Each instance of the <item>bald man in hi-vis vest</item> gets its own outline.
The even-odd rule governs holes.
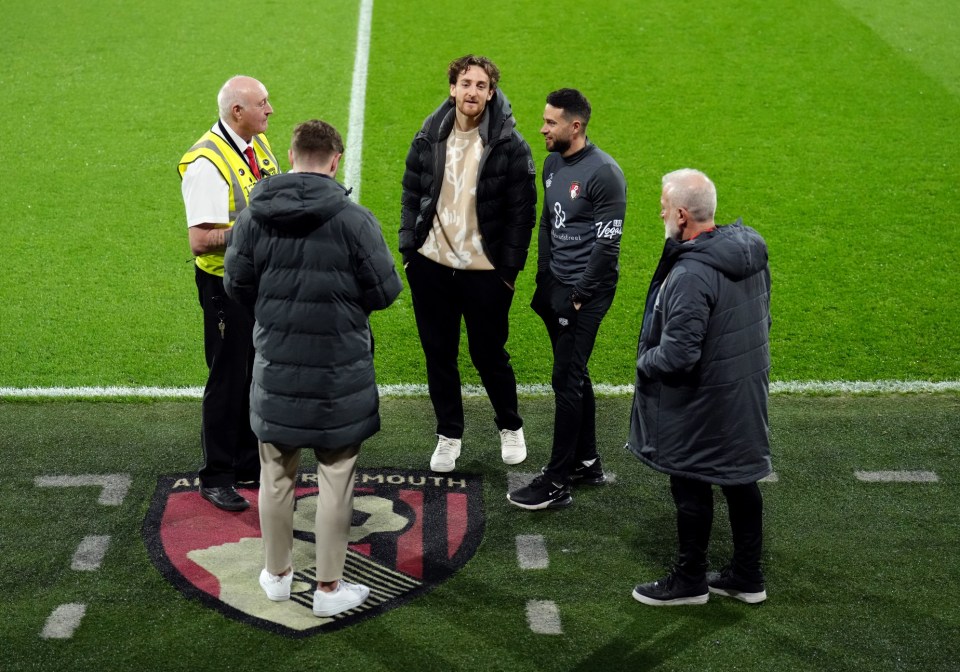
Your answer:
[[[253,316],[226,296],[223,285],[223,257],[230,230],[239,214],[247,207],[250,192],[259,179],[279,173],[279,166],[264,133],[273,110],[264,84],[250,77],[236,76],[225,82],[218,95],[219,120],[181,158],[178,166],[186,214],[190,247],[195,257],[195,273],[199,299],[203,311],[205,356],[209,371],[202,402],[201,441],[204,463],[199,471],[200,495],[219,508],[228,511],[243,511],[250,504],[236,489],[238,483],[257,486],[260,470],[257,440],[249,424],[249,394],[253,356],[252,338]]]

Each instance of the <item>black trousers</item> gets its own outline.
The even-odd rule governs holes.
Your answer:
[[[712,528],[714,507],[712,484],[677,476],[670,476],[671,490],[677,510],[677,527],[679,544],[677,570],[690,581],[698,582],[702,580],[707,569],[707,551]],[[734,574],[747,581],[762,582],[763,576],[761,567],[763,502],[759,486],[755,483],[733,486],[720,486],[727,502],[734,549],[731,565]]]
[[[249,401],[254,350],[252,344],[253,318],[246,309],[233,301],[225,294],[222,278],[205,272],[195,266],[199,301],[203,310],[205,355],[209,373],[204,391],[201,409],[201,442],[204,462],[198,473],[202,487],[220,487],[234,484],[237,480],[259,480],[260,466],[257,439],[250,428]]]
[[[615,290],[596,294],[577,311],[569,300],[572,288],[562,284],[550,273],[538,276],[538,284],[530,305],[544,322],[551,342],[554,356],[552,383],[555,399],[554,433],[550,460],[544,472],[554,483],[568,483],[570,473],[578,462],[597,458],[595,397],[587,366],[601,322],[613,302]]]
[[[420,339],[425,356],[429,392],[437,420],[437,433],[448,438],[463,438],[464,416],[458,360],[461,324],[465,322],[470,355],[492,404],[498,429],[519,429],[523,423],[518,411],[516,378],[505,347],[509,330],[508,316],[514,293],[494,271],[466,271],[449,268],[415,253],[406,269]]]

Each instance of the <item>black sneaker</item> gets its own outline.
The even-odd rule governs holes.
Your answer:
[[[569,506],[572,502],[572,498],[569,485],[554,483],[543,474],[539,474],[530,484],[506,495],[508,500],[515,505],[528,510],[536,510],[550,508],[557,508]]]
[[[764,581],[754,582],[745,581],[734,575],[732,570],[728,565],[719,572],[710,572],[706,575],[710,593],[731,597],[746,603],[753,604],[763,602],[767,597]]]
[[[570,474],[570,484],[574,486],[583,485],[601,485],[607,482],[607,478],[602,468],[601,462],[598,457],[588,463],[584,462],[578,462],[576,466]]]
[[[632,595],[639,602],[650,605],[657,606],[700,605],[707,603],[709,596],[709,590],[706,580],[694,583],[685,580],[675,572],[671,572],[670,574],[653,582],[637,585],[634,589]]]

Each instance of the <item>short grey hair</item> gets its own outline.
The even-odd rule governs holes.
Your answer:
[[[701,222],[710,221],[715,215],[717,204],[717,196],[715,184],[701,171],[688,168],[673,171],[663,176],[662,185],[672,206],[685,208],[695,222]]]

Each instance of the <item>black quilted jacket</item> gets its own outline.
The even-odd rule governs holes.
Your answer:
[[[532,232],[536,221],[536,171],[529,146],[516,129],[516,124],[509,102],[501,90],[497,90],[487,107],[480,129],[484,150],[480,163],[477,190],[477,216],[485,253],[502,278],[512,283],[525,264]],[[402,206],[398,248],[406,260],[424,243],[434,219],[436,204],[440,193],[445,163],[446,142],[455,122],[454,104],[449,99],[430,115],[414,138],[407,156],[402,185]]]

